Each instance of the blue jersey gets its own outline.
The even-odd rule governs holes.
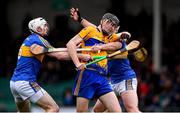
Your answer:
[[[13,81],[17,81],[21,80],[28,81],[36,81],[37,76],[40,68],[41,63],[44,57],[44,55],[36,55],[32,54],[30,50],[30,46],[33,44],[37,44],[41,46],[42,46],[46,47],[45,46],[43,43],[43,39],[45,42],[45,39],[44,39],[38,35],[37,34],[33,34],[29,36],[24,40],[24,41],[21,46],[19,50],[18,58],[17,63],[17,65],[14,71],[13,75],[11,79]]]
[[[111,77],[111,83],[115,84],[116,83],[121,82],[121,81],[133,78],[137,77],[136,76],[136,75],[133,69],[131,68],[129,60],[126,58],[122,59],[117,59],[109,60],[108,65],[108,70]],[[123,49],[126,45],[126,43],[124,40],[122,43],[122,47]]]

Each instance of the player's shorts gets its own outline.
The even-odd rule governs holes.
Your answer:
[[[103,75],[101,74],[97,71],[86,69],[87,70],[79,71],[78,72],[73,88],[73,95],[78,97],[82,97],[88,99],[98,98],[105,94],[106,94],[113,91],[112,88],[111,84],[109,82],[109,80],[108,80],[106,75]]]
[[[10,81],[10,88],[16,102],[21,102],[25,100],[29,100],[34,103],[35,103],[47,92],[44,89],[39,86],[36,82],[22,81]]]
[[[125,91],[132,90],[138,91],[137,90],[137,78],[131,78],[133,79],[124,80],[118,83],[114,84],[112,84],[113,89],[116,94],[119,95],[123,92]]]

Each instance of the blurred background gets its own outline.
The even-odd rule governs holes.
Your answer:
[[[145,47],[148,51],[148,57],[146,61],[142,63],[136,61],[132,58],[130,58],[131,63],[138,76],[138,86],[139,106],[141,111],[158,111],[162,112],[167,111],[180,111],[180,32],[180,0],[1,0],[0,7],[1,16],[0,21],[1,28],[0,32],[1,36],[0,41],[1,42],[0,47],[0,111],[5,112],[16,111],[14,101],[9,88],[9,81],[16,65],[18,50],[22,42],[30,33],[27,26],[29,21],[33,18],[41,16],[47,20],[51,29],[50,34],[47,38],[54,47],[64,47],[69,40],[83,28],[78,22],[74,22],[69,16],[69,9],[72,7],[78,7],[82,16],[98,26],[100,20],[104,13],[109,12],[116,14],[120,21],[120,28],[119,32],[124,31],[129,31],[134,39],[141,41],[141,46]],[[52,58],[46,57],[43,62],[38,78],[38,82],[54,99],[63,110],[75,111],[75,99],[72,95],[71,88],[73,84],[73,80],[76,75],[76,71],[72,62],[73,61],[58,61]],[[33,105],[32,111],[40,110]],[[91,108],[94,105],[95,99],[90,104]]]

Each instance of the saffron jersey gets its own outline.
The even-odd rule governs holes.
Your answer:
[[[116,39],[118,37],[114,34],[111,36],[104,36],[102,32],[97,28],[90,26],[88,27],[87,27],[80,31],[79,35],[82,39],[83,37],[82,48],[90,48],[90,47],[95,45],[98,44],[105,44],[109,42],[108,40],[112,38],[112,40]],[[106,59],[104,60],[103,60],[99,62],[95,63],[97,64],[92,64],[92,65],[88,67],[91,68],[92,68],[106,75],[107,73],[107,59]],[[94,52],[87,52],[83,51],[82,53],[86,54],[90,54],[92,56],[106,56],[107,54],[107,52],[106,51]]]

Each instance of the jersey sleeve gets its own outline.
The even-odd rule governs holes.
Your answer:
[[[45,43],[44,45],[43,43],[38,36],[39,35],[31,35],[27,38],[26,39],[24,42],[25,45],[30,47],[31,45],[35,44],[45,47]]]
[[[39,37],[37,41],[33,42],[41,46],[48,48],[52,48],[53,47],[46,39]]]
[[[85,28],[84,28],[79,32],[79,36],[84,40],[87,40],[89,38],[88,35],[93,29],[94,28],[90,26]]]
[[[38,55],[36,55],[32,54],[31,50],[30,49],[32,44],[37,44],[44,47],[44,45],[40,40],[38,37],[39,36],[33,35],[32,35],[27,38],[25,40],[21,46],[19,50],[18,57],[19,60],[21,57],[26,57],[30,58],[31,57],[36,57],[39,61],[43,62],[42,61],[44,57],[44,54]]]
[[[118,41],[119,38],[117,34],[113,34],[111,37],[110,42],[113,42]]]

